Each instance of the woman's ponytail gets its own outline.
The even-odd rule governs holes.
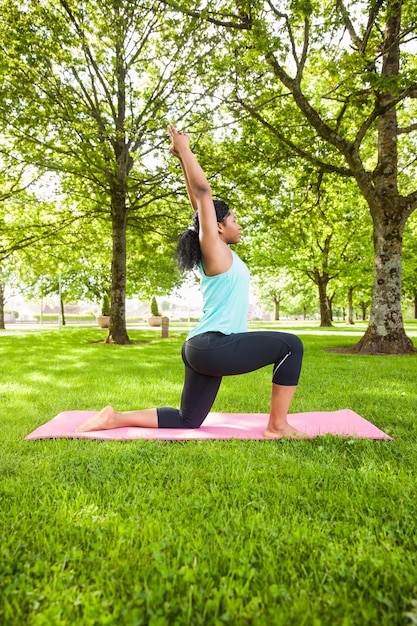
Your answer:
[[[191,270],[196,266],[197,266],[201,259],[201,251],[199,241],[199,235],[197,231],[194,227],[188,228],[180,234],[176,250],[176,255],[178,266],[181,271],[187,271]]]
[[[188,271],[193,269],[198,265],[201,260],[201,250],[199,240],[199,228],[198,211],[194,211],[193,220],[192,225],[180,234],[176,250],[176,256],[178,265],[181,271]],[[222,223],[227,215],[231,212],[226,203],[220,200],[213,200],[217,222]]]

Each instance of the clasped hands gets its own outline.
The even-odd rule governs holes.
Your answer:
[[[185,149],[190,147],[190,139],[189,135],[180,131],[177,131],[175,127],[170,123],[168,127],[168,132],[171,138],[171,144],[169,149],[172,155],[176,157],[176,158],[180,158],[181,149]]]

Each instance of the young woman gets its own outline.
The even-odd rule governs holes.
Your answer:
[[[233,213],[223,201],[213,200],[210,186],[204,173],[191,149],[189,136],[170,125],[168,131],[171,138],[170,152],[180,161],[190,202],[194,210],[193,227],[183,232],[178,246],[179,264],[184,269],[199,268],[203,298],[203,315],[197,327],[190,332],[183,346],[182,355],[185,366],[185,377],[181,400],[180,409],[166,407],[120,412],[109,406],[80,426],[78,432],[98,430],[129,426],[152,428],[199,428],[213,405],[223,376],[246,373],[273,364],[270,416],[264,435],[269,438],[298,438],[306,437],[287,422],[287,413],[299,379],[303,354],[302,342],[295,335],[273,331],[247,332],[247,321],[249,286],[249,273],[245,264],[230,247],[241,239],[241,230]]]

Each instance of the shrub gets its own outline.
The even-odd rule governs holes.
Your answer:
[[[110,303],[109,296],[106,294],[105,293],[103,297],[102,304],[101,315],[104,316],[110,316]]]
[[[160,316],[160,314],[158,304],[155,296],[152,296],[150,304],[150,309],[152,317],[153,316]]]

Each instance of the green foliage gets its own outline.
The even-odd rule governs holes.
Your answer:
[[[256,169],[276,173],[276,188],[287,178],[280,167],[284,159],[287,170],[293,165],[303,170],[304,184],[316,186],[316,179],[334,173],[343,180],[355,181],[358,197],[365,201],[373,219],[375,256],[370,332],[364,340],[362,348],[405,351],[412,348],[406,341],[401,319],[401,290],[399,281],[392,281],[393,272],[400,274],[400,253],[394,254],[392,241],[396,240],[397,249],[401,251],[401,236],[393,223],[404,224],[417,205],[415,189],[416,174],[415,159],[415,90],[417,66],[404,33],[415,31],[415,11],[410,9],[410,3],[364,3],[360,12],[356,11],[357,3],[327,3],[284,0],[278,4],[255,2],[253,6],[257,8],[252,28],[238,34],[229,26],[222,64],[216,67],[228,89],[227,106],[239,123],[240,134],[248,146],[246,154],[253,153],[254,172],[257,182],[260,177]],[[322,317],[327,318],[325,289],[329,281],[341,275],[343,262],[347,265],[352,254],[356,257],[363,242],[359,237],[352,248],[347,240],[351,228],[342,226],[344,220],[330,232],[326,224],[322,234],[314,227],[301,233],[310,252],[308,269],[302,259],[303,270],[319,286]],[[318,198],[317,207],[326,221],[328,209]],[[336,234],[340,245],[344,236],[347,255],[343,251],[343,245],[334,246]],[[275,219],[281,221],[280,207],[275,206]],[[360,265],[367,267],[369,258],[360,258]],[[269,239],[267,246],[272,247],[278,243]],[[292,250],[285,240],[281,247]],[[293,266],[299,266],[298,259],[292,259]],[[299,223],[294,223],[293,230],[299,230]],[[336,185],[331,184],[331,191],[336,192]]]
[[[0,125],[7,133],[7,148],[22,160],[44,170],[59,172],[62,194],[68,199],[62,216],[51,210],[55,230],[41,222],[39,231],[44,239],[59,232],[59,242],[65,246],[67,231],[85,219],[83,226],[98,237],[93,247],[109,248],[106,234],[110,231],[112,239],[112,289],[124,295],[134,281],[141,291],[147,274],[127,278],[125,244],[132,241],[129,231],[140,241],[158,231],[160,248],[172,249],[171,241],[178,232],[178,203],[170,202],[172,174],[162,153],[168,154],[166,128],[174,113],[176,119],[193,119],[192,103],[203,98],[198,85],[204,59],[209,57],[210,45],[197,56],[194,41],[197,34],[194,22],[185,20],[161,3],[157,9],[152,1],[141,3],[139,11],[136,3],[125,0],[120,2],[87,0],[82,6],[71,6],[67,3],[27,1],[24,6],[13,0],[0,5],[0,30],[4,56],[1,68],[7,97],[0,96]],[[124,337],[120,307],[124,308],[124,297],[115,301],[113,333]],[[166,263],[159,271],[160,282],[173,284],[179,278]],[[147,270],[143,257],[135,264],[136,242],[128,259],[136,269]],[[178,91],[188,89],[187,98],[178,98]],[[77,233],[79,242],[85,242],[84,234]],[[57,197],[56,205],[62,207],[62,197]]]
[[[79,321],[77,322],[86,321],[84,322],[90,321],[94,319],[94,315],[92,314],[65,314],[65,319],[68,324],[72,321]],[[42,314],[42,316],[39,314],[34,314],[33,317],[40,322],[41,318],[43,322],[58,322],[59,318],[58,314]]]
[[[410,219],[404,234],[403,276],[404,293],[414,300],[417,298],[417,214],[415,213]]]
[[[316,292],[316,300],[324,301],[331,292],[339,292],[339,298],[346,301],[347,286],[357,289],[368,287],[372,282],[372,249],[371,226],[368,214],[355,187],[348,181],[317,174],[317,179],[300,167],[287,170],[286,185],[280,188],[275,183],[276,177],[271,173],[264,178],[263,183],[268,201],[264,202],[261,211],[254,211],[252,218],[247,220],[246,228],[248,232],[247,255],[252,270],[265,293],[268,289],[276,292],[275,301],[278,295],[284,309],[298,304],[298,311],[311,306],[308,284],[314,285]]]
[[[165,295],[181,283],[182,279],[178,269],[174,253],[176,241],[169,232],[172,227],[169,223],[170,219],[165,208],[161,207],[161,211],[158,218],[159,222],[158,233],[148,233],[145,238],[141,232],[136,230],[133,222],[131,231],[128,235],[128,247],[135,251],[127,259],[127,281],[128,293],[136,295],[141,299],[150,299],[152,295]],[[185,228],[190,218],[190,208],[188,204],[178,212],[177,221],[177,226],[180,230],[183,222]],[[156,211],[157,204],[151,210]]]
[[[13,258],[26,284],[34,284],[33,290],[53,288],[53,263],[72,279],[65,284],[65,295],[82,292],[91,299],[110,278],[111,218],[120,209],[118,224],[127,224],[128,263],[126,273],[127,293],[149,297],[151,293],[164,294],[180,279],[171,259],[175,236],[188,221],[178,164],[162,157],[167,146],[165,130],[168,121],[178,121],[182,128],[191,131],[193,146],[204,164],[216,194],[225,196],[238,208],[244,222],[270,220],[263,234],[265,247],[293,251],[286,241],[295,242],[296,256],[265,254],[270,267],[286,265],[287,272],[310,276],[311,281],[324,278],[324,264],[333,284],[352,286],[366,272],[365,284],[356,288],[366,291],[370,273],[367,252],[369,242],[362,237],[361,203],[348,185],[336,185],[333,174],[352,179],[353,164],[360,167],[355,176],[368,201],[383,196],[372,187],[380,154],[392,158],[392,136],[378,147],[380,100],[386,90],[399,100],[398,115],[398,188],[403,195],[415,191],[415,144],[413,130],[417,112],[413,89],[417,74],[416,58],[405,41],[415,29],[416,9],[411,2],[403,3],[401,34],[389,48],[392,53],[399,41],[398,73],[384,71],[396,63],[381,63],[388,16],[401,5],[394,3],[366,3],[357,11],[357,3],[329,4],[306,0],[283,0],[278,5],[256,1],[205,2],[203,10],[184,1],[166,3],[87,0],[84,4],[7,0],[1,4],[0,34],[2,42],[0,112],[2,153],[13,176],[0,177],[0,198],[19,180],[21,162],[30,163],[30,177],[45,172],[59,172],[59,183],[52,196],[34,197],[28,193],[0,208],[0,256],[19,250],[19,259]],[[298,201],[307,194],[309,210],[302,215]],[[406,291],[414,268],[412,259],[406,266]],[[256,256],[257,240],[252,230],[253,239],[240,247],[247,252],[251,242]],[[297,211],[288,209],[291,190],[297,203]],[[321,200],[315,192],[320,177],[323,181]],[[46,266],[51,277],[47,286],[41,271]],[[351,202],[360,209],[337,212]],[[39,242],[50,250],[50,260],[41,252]],[[73,261],[83,248],[83,266]],[[33,254],[21,255],[28,245]],[[325,245],[331,235],[330,253]],[[398,198],[397,207],[408,205]]]

